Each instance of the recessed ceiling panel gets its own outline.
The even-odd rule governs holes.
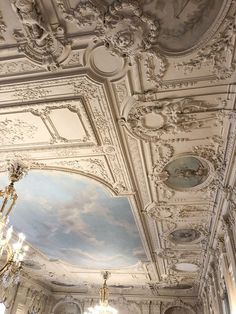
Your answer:
[[[136,264],[140,260],[146,259],[137,228],[135,224],[131,209],[127,198],[123,197],[112,197],[101,185],[83,177],[76,175],[53,171],[31,171],[26,177],[16,184],[16,189],[19,196],[10,220],[16,230],[24,232],[27,238],[28,242],[52,259],[59,259],[63,261],[80,267],[93,268],[117,268],[124,267]],[[1,174],[0,178],[0,182],[2,189],[6,185],[7,179],[6,174]]]

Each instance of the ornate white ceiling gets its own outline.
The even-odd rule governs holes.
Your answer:
[[[0,24],[0,145],[1,170],[5,171],[5,161],[11,159],[21,159],[33,170],[56,170],[85,176],[95,180],[106,187],[115,196],[128,197],[146,255],[146,261],[125,268],[113,269],[110,283],[117,289],[131,289],[136,293],[141,287],[147,294],[162,295],[197,295],[205,275],[205,268],[219,226],[224,203],[222,190],[234,184],[235,170],[233,152],[235,144],[235,115],[234,111],[235,93],[234,83],[235,73],[235,1],[199,0],[102,1],[54,0],[6,0],[0,4],[1,15]],[[52,289],[85,289],[89,285],[100,283],[100,268],[86,269],[55,261],[32,249],[25,267],[30,276],[44,282]],[[74,273],[79,273],[75,281]]]

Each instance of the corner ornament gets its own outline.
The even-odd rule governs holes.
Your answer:
[[[163,77],[167,69],[167,60],[160,52],[158,48],[159,24],[155,17],[148,15],[141,10],[139,1],[133,0],[116,0],[106,8],[101,5],[96,4],[89,0],[80,3],[73,9],[69,9],[63,0],[57,0],[57,5],[63,16],[66,21],[73,23],[80,29],[87,28],[91,28],[95,35],[94,42],[102,42],[107,49],[111,52],[122,57],[129,59],[130,62],[144,62],[148,70],[147,71],[148,80],[160,85]],[[158,66],[154,65],[154,59]]]
[[[136,1],[125,0],[121,1],[116,1],[109,6],[108,10],[105,14],[104,19],[104,41],[109,49],[123,56],[135,55],[138,51],[142,51],[151,49],[157,42],[159,31],[159,25],[158,21],[151,17],[145,14],[140,7],[139,3]]]
[[[14,0],[12,3],[12,7],[21,22],[23,29],[14,29],[13,35],[18,43],[18,47],[19,51],[24,53],[27,58],[32,62],[45,68],[50,71],[56,70],[60,67],[61,63],[65,61],[69,55],[71,50],[69,44],[64,42],[64,30],[59,26],[55,32],[52,31],[43,18],[43,14],[41,13],[35,0]]]

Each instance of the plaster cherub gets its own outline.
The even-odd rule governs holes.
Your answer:
[[[49,34],[49,33],[46,29],[43,22],[42,17],[38,11],[36,5],[35,0],[14,0],[16,1],[12,2],[12,7],[19,17],[22,23],[27,29],[27,30],[31,37],[38,45],[42,45],[45,43],[45,39]]]

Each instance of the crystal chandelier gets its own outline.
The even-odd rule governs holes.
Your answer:
[[[108,300],[109,293],[108,288],[106,282],[110,274],[110,273],[106,271],[106,272],[103,273],[103,277],[104,281],[102,288],[100,288],[100,304],[93,307],[88,308],[87,312],[83,313],[86,314],[117,314],[118,312],[116,309],[110,306],[109,307]]]
[[[2,204],[0,210],[0,273],[0,280],[5,287],[16,284],[19,279],[19,274],[22,267],[22,262],[28,249],[28,247],[24,245],[25,236],[21,233],[18,236],[18,238],[15,243],[12,244],[13,237],[13,228],[8,226],[9,216],[15,204],[17,199],[17,195],[14,187],[14,183],[18,181],[27,173],[26,169],[24,165],[18,162],[14,162],[9,165],[8,169],[9,173],[10,183],[4,190],[0,190],[0,197],[2,197]]]

